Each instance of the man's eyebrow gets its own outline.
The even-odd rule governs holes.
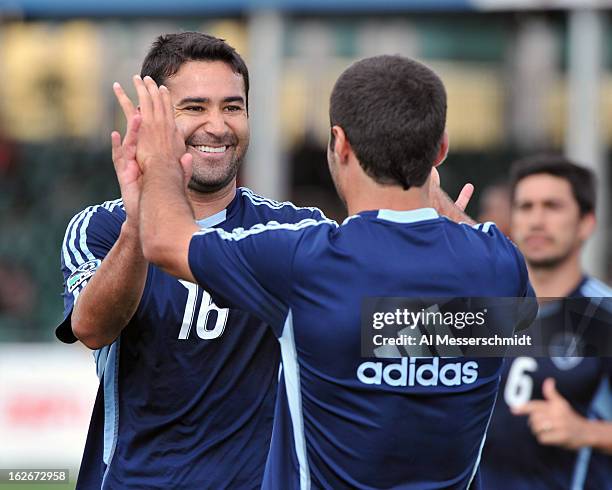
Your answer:
[[[188,97],[180,100],[176,105],[180,106],[191,103],[207,103],[211,100],[209,98],[199,97]]]
[[[223,99],[223,102],[227,102],[225,103],[232,102],[238,102],[242,104],[244,104],[244,98],[241,96],[231,96]]]
[[[180,100],[176,105],[181,106],[192,103],[198,103],[202,104],[210,102],[210,98],[204,97],[187,97]],[[241,96],[228,96],[221,100],[225,103],[232,102],[238,102],[244,105],[244,98]]]

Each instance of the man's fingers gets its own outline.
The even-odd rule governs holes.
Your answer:
[[[536,401],[531,401],[522,405],[513,407],[512,406],[511,410],[514,415],[529,415],[537,410],[545,409],[547,406],[547,402],[539,400],[534,400]]]
[[[562,439],[557,432],[553,431],[544,431],[546,432],[541,432],[536,436],[539,443],[543,445],[554,445],[558,446],[562,443]]]
[[[543,383],[542,387],[542,391],[544,398],[550,401],[565,400],[561,394],[557,391],[555,382],[554,378],[546,378]]]
[[[182,155],[179,161],[183,170],[185,187],[186,187],[191,179],[192,174],[193,170],[192,163],[192,156],[189,152]]]
[[[158,87],[155,81],[149,76],[145,76],[143,81],[151,99],[151,105],[152,103],[154,117],[158,118],[159,117],[164,118],[164,109],[162,100],[159,91]]]
[[[163,85],[159,87],[159,91],[164,109],[165,116],[168,124],[174,125],[174,110],[171,99],[169,89]]]
[[[550,417],[543,411],[534,411],[529,417],[528,423],[534,433],[538,433],[544,431],[552,429]]]
[[[440,178],[439,173],[436,167],[432,167],[431,174],[430,176],[432,185],[436,186],[440,186]]]
[[[122,157],[121,138],[120,134],[116,130],[111,133],[112,157],[115,168],[118,169],[118,165],[120,165],[121,157]]]
[[[129,147],[135,147],[137,143],[138,137],[137,137],[142,121],[142,116],[138,113],[134,113],[128,121],[127,131],[123,142],[124,146]]]
[[[466,183],[463,187],[455,203],[457,207],[459,207],[464,212],[472,196],[474,191],[474,186],[470,183]]]
[[[140,112],[143,118],[148,119],[153,116],[153,106],[150,94],[142,79],[141,79],[139,75],[134,75],[133,80],[134,86],[138,95],[139,104]]]
[[[119,83],[115,82],[113,85],[113,90],[127,120],[129,120],[132,115],[137,112],[132,102],[127,95]]]

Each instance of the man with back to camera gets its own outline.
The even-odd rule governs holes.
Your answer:
[[[136,160],[143,169],[143,186],[140,204],[141,235],[145,257],[175,276],[202,284],[220,304],[243,308],[264,319],[279,340],[283,366],[278,393],[273,438],[263,483],[264,489],[355,488],[401,488],[405,489],[478,487],[478,461],[497,390],[502,361],[498,359],[434,358],[410,360],[410,375],[390,376],[389,369],[408,371],[407,359],[363,361],[360,350],[360,307],[362,298],[373,296],[488,296],[525,297],[530,291],[525,264],[518,250],[492,225],[478,227],[450,222],[430,207],[432,167],[444,161],[449,143],[445,132],[446,96],[442,81],[425,65],[397,56],[377,56],[352,64],[336,82],[330,101],[331,138],[328,149],[329,169],[336,187],[351,216],[340,226],[326,219],[307,219],[293,225],[270,223],[230,232],[196,227],[184,191],[184,178],[190,174],[191,159],[174,125],[169,91],[148,78],[135,80],[141,111]]]
[[[569,355],[546,358],[518,357],[507,361],[483,457],[483,482],[486,487],[498,489],[604,489],[612,484],[612,458],[603,453],[612,453],[612,423],[595,419],[593,403],[601,381],[610,376],[610,359]],[[585,274],[581,266],[580,256],[583,245],[593,232],[595,225],[595,180],[592,172],[560,156],[540,155],[516,162],[511,169],[512,237],[526,259],[531,282],[538,297],[600,298],[612,296],[608,286]],[[556,304],[541,306],[537,327],[541,329],[563,324],[564,314]],[[600,397],[610,395],[602,390]]]
[[[118,84],[113,88],[129,123],[123,144],[118,133],[113,134],[113,159],[123,199],[86,208],[69,222],[62,248],[62,269],[65,281],[65,317],[56,334],[66,342],[80,340],[94,351],[100,383],[76,488],[181,488],[186,489],[259,488],[269,447],[279,354],[272,332],[257,326],[262,322],[238,309],[218,308],[207,291],[191,282],[177,280],[146,261],[141,252],[138,209],[142,176],[134,159],[135,144],[134,107]],[[199,226],[233,229],[272,221],[289,224],[306,218],[323,219],[321,212],[265,199],[244,188],[236,189],[236,174],[249,144],[247,108],[249,81],[247,66],[233,48],[221,40],[201,33],[187,32],[158,37],[144,61],[141,73],[169,86],[176,124],[193,158],[193,175],[189,183],[188,198]],[[444,193],[437,194],[450,215],[454,211]],[[460,196],[465,207],[466,193]]]

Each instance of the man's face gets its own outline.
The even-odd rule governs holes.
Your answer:
[[[190,188],[199,192],[214,192],[228,185],[234,180],[249,144],[249,133],[244,82],[241,75],[233,72],[231,66],[221,61],[189,61],[182,65],[175,75],[167,79],[165,84],[169,90],[174,108],[177,128],[183,134],[188,151],[193,157],[193,175],[189,184]]]
[[[590,231],[586,228],[586,217],[581,217],[579,207],[573,195],[570,183],[566,179],[547,174],[533,174],[519,181],[516,187],[512,209],[512,237],[531,267],[540,268],[554,268],[563,262],[574,253],[579,251]]]

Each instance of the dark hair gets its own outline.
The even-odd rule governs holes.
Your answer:
[[[516,161],[512,166],[510,172],[510,183],[511,195],[513,202],[517,185],[522,179],[537,174],[547,174],[562,178],[568,181],[571,187],[573,195],[579,207],[581,216],[595,211],[596,198],[596,188],[594,175],[592,171],[586,167],[580,166],[560,155],[543,154],[526,158]]]
[[[197,32],[183,32],[161,35],[155,40],[145,58],[141,70],[141,77],[149,76],[159,85],[164,84],[166,80],[177,73],[182,65],[189,61],[222,61],[231,66],[234,72],[242,76],[244,83],[247,108],[248,106],[249,80],[248,70],[244,61],[234,48],[221,39],[213,36]]]
[[[434,72],[419,62],[399,56],[386,55],[367,58],[353,64],[343,72],[333,88],[330,103],[330,121],[332,127],[336,125],[342,127],[364,171],[377,182],[383,184],[402,185],[404,189],[422,186],[430,174],[432,166],[440,148],[446,120],[446,95],[443,83]],[[332,136],[331,146],[335,143]]]

